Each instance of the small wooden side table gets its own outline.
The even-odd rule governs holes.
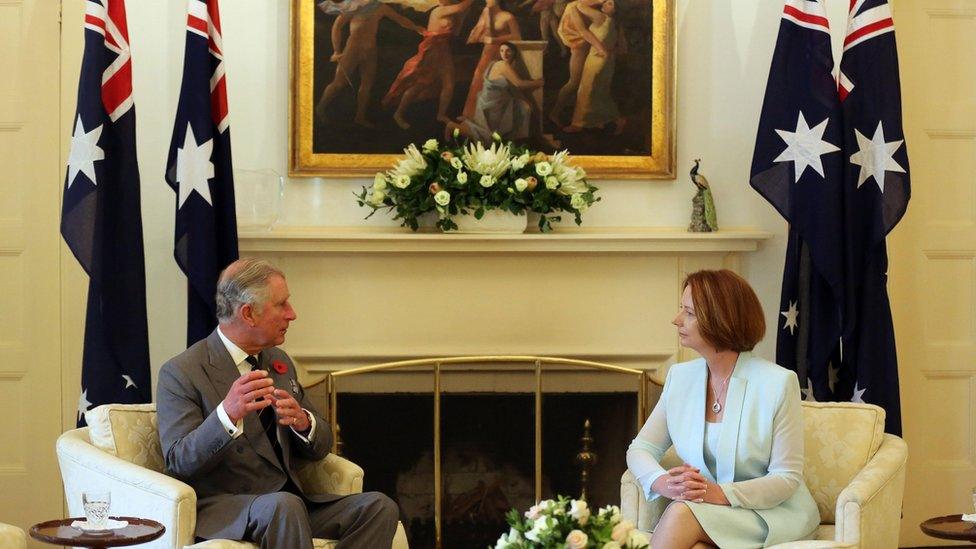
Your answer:
[[[960,514],[931,518],[921,523],[920,528],[924,533],[930,536],[943,539],[962,540],[976,543],[976,523],[962,521]]]
[[[83,520],[83,517],[47,521],[36,524],[29,529],[30,537],[49,544],[97,549],[112,547],[127,546],[145,543],[159,538],[165,531],[165,527],[160,523],[153,520],[131,517],[109,517],[115,520],[123,520],[129,522],[126,527],[113,530],[103,534],[95,534],[71,527],[71,523],[77,520]]]

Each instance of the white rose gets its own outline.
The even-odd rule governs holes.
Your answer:
[[[381,173],[377,173],[374,178],[373,189],[378,190],[385,190],[387,187],[387,183],[385,175]]]
[[[522,169],[526,165],[521,159],[521,157],[517,157],[511,160],[511,167],[512,171],[517,171]]]
[[[462,168],[463,164],[462,160],[460,158],[454,157],[453,156],[450,161],[452,167],[459,170]]]
[[[515,180],[514,184],[516,189],[520,192],[524,191],[528,186],[528,182],[523,178],[519,178]]]
[[[482,175],[479,181],[480,185],[486,188],[492,187],[496,183],[495,178],[489,175]]]
[[[610,537],[619,544],[624,545],[626,542],[630,533],[635,527],[634,523],[627,520],[622,520],[614,526]]]
[[[531,529],[525,533],[525,538],[531,541],[539,542],[542,536],[544,536],[551,530],[551,526],[549,523],[549,518],[545,516],[542,516],[535,520]]]
[[[455,128],[452,133],[453,137],[456,139],[459,137],[460,133],[460,132],[459,128]]]
[[[614,541],[610,541],[603,545],[601,549],[621,549],[621,548],[620,544]]]
[[[544,177],[550,175],[553,170],[552,166],[548,161],[543,161],[535,164],[535,169],[537,174]]]
[[[569,515],[581,525],[585,525],[590,517],[590,513],[586,501],[580,500],[572,500]]]
[[[374,190],[371,194],[367,201],[370,205],[377,206],[382,205],[384,200],[386,196],[385,192],[381,190]]]
[[[445,190],[441,190],[434,195],[434,199],[437,204],[441,206],[445,206],[450,203],[451,197],[449,192]]]
[[[459,171],[457,175],[457,181],[461,184],[466,184],[468,180],[468,175],[467,173],[463,171]]]
[[[581,211],[587,207],[587,202],[582,194],[575,194],[571,196],[571,206],[575,209]]]
[[[528,152],[524,152],[523,154],[518,157],[518,159],[522,164],[523,166],[528,164],[531,158]]]
[[[502,138],[501,137],[497,132],[493,132],[491,136],[494,141],[501,141]]]
[[[619,507],[613,505],[609,505],[599,510],[599,515],[609,517],[611,523],[617,523],[620,519],[620,512]]]
[[[551,175],[545,178],[546,187],[551,190],[554,190],[560,186],[560,183],[557,177]]]
[[[629,532],[627,543],[627,547],[631,549],[635,549],[639,547],[649,546],[649,540],[646,535],[646,534],[635,528]]]
[[[439,142],[435,139],[427,139],[423,145],[423,150],[426,152],[432,152],[437,150],[439,146]]]
[[[409,186],[411,181],[409,176],[404,174],[400,174],[394,179],[393,183],[397,188],[403,189]]]
[[[542,516],[543,511],[545,510],[541,503],[531,506],[524,514],[525,517],[531,520],[535,520]]]
[[[586,547],[588,540],[588,536],[580,530],[574,529],[566,536],[566,549],[583,549]]]

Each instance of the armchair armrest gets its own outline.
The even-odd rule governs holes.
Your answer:
[[[164,535],[146,547],[172,548],[192,544],[196,518],[196,494],[189,485],[165,475],[118,458],[95,447],[89,441],[88,428],[70,430],[59,437],[56,446],[69,514],[73,516],[84,516],[80,493],[87,490],[97,489],[112,492],[111,515],[135,516],[154,519],[166,527]]]
[[[883,547],[893,547],[898,546],[899,526],[908,452],[906,443],[897,436],[885,434],[880,447],[873,457],[838,496],[836,507],[836,541],[860,546]]]
[[[364,473],[363,469],[354,463],[339,456],[331,453],[321,460],[309,463],[298,469],[297,474],[304,490],[309,493],[327,493],[345,496],[362,492]]]
[[[26,549],[26,534],[22,529],[8,524],[0,523],[0,547],[11,549]]]
[[[667,506],[672,501],[662,496],[649,503],[641,486],[628,468],[621,477],[620,502],[621,514],[624,519],[629,520],[636,524],[638,529],[645,532],[652,532]]]

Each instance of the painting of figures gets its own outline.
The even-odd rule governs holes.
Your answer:
[[[291,175],[361,176],[388,167],[407,144],[454,137],[489,142],[494,134],[548,153],[567,148],[593,177],[670,177],[673,173],[673,27],[671,2],[644,0],[295,0],[293,4]]]

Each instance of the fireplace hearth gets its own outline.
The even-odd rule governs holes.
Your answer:
[[[534,393],[450,393],[441,396],[442,544],[445,548],[488,547],[507,529],[503,515],[511,508],[526,509],[535,502]],[[397,501],[412,548],[435,548],[433,401],[432,394],[398,393],[353,393],[338,395],[338,423],[341,427],[343,455],[365,468],[364,489],[384,492]],[[575,458],[582,448],[583,423],[590,419],[594,441],[590,449],[599,456],[599,462],[590,472],[588,490],[590,507],[619,503],[619,477],[625,466],[625,451],[636,430],[637,395],[633,392],[581,393],[548,393],[543,395],[541,488],[543,499],[557,495],[579,497],[581,472]]]

